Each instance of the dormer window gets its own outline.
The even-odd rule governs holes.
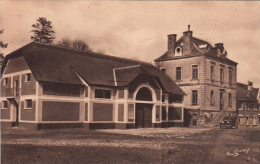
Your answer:
[[[31,81],[31,77],[29,72],[28,74],[26,74],[25,78],[25,82],[30,82]]]
[[[175,56],[182,56],[182,48],[181,47],[177,47],[175,50]]]
[[[4,85],[7,85],[8,83],[8,78],[4,78]]]

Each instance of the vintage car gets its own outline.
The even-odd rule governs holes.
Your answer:
[[[233,127],[237,128],[238,127],[237,118],[238,117],[225,116],[220,122],[220,130],[222,127],[227,128],[233,128]]]

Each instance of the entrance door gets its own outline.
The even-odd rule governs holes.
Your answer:
[[[223,110],[223,92],[220,92],[220,110]]]
[[[149,104],[136,104],[136,128],[151,128],[152,126],[152,109],[153,105]]]

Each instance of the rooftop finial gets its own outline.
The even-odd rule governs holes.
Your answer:
[[[188,31],[190,31],[190,25],[188,25]]]

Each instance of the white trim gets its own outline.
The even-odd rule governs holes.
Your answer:
[[[93,87],[93,91],[94,97],[93,98],[97,100],[113,100],[114,99],[113,94],[114,96],[113,91],[113,89],[111,88],[97,87]],[[95,92],[96,89],[103,90],[109,90],[110,92],[110,98],[109,99],[107,98],[96,98],[95,95],[96,97]]]
[[[157,101],[157,99],[155,91],[151,85],[144,83],[143,83],[139,85],[134,92],[133,97],[133,98],[136,104],[137,103],[153,103]],[[152,101],[144,101],[136,100],[137,93],[138,93],[141,88],[143,88],[143,87],[147,88],[149,91],[150,89],[150,91],[152,95]]]
[[[124,67],[114,68],[115,69],[123,69],[130,68],[139,67],[141,65],[135,65],[133,66],[128,66]]]
[[[1,102],[2,106],[1,104],[1,109],[4,109],[2,110],[7,109],[8,109],[8,102],[7,100],[2,100]],[[4,102],[6,102],[7,104],[6,103],[7,107],[4,107]]]
[[[2,76],[2,78],[5,77],[6,68],[7,68],[10,61],[11,60],[8,60],[4,70]]]
[[[78,76],[82,83],[86,85],[87,86],[89,86],[85,80],[83,80],[83,79],[73,68],[73,72]]]
[[[0,119],[0,121],[5,122],[14,122],[10,119]]]
[[[25,76],[25,83],[30,83],[31,81],[31,73],[26,73]],[[28,80],[28,76],[30,76],[30,80]]]
[[[24,102],[24,110],[31,110],[33,107],[32,108],[33,104],[32,106],[33,102],[32,99],[25,99]],[[27,105],[27,101],[31,101],[31,107],[28,107]]]
[[[19,119],[19,123],[23,122],[28,123],[38,123],[36,121],[24,120]]]
[[[82,123],[85,121],[40,121],[42,122],[38,122],[41,123]]]
[[[16,73],[4,74],[3,72],[2,78],[15,76],[23,74],[32,73],[31,70],[23,70],[25,71],[14,72]],[[9,60],[8,61],[9,63]]]
[[[113,67],[113,74],[114,78],[115,86],[117,86],[117,82],[115,70]]]

